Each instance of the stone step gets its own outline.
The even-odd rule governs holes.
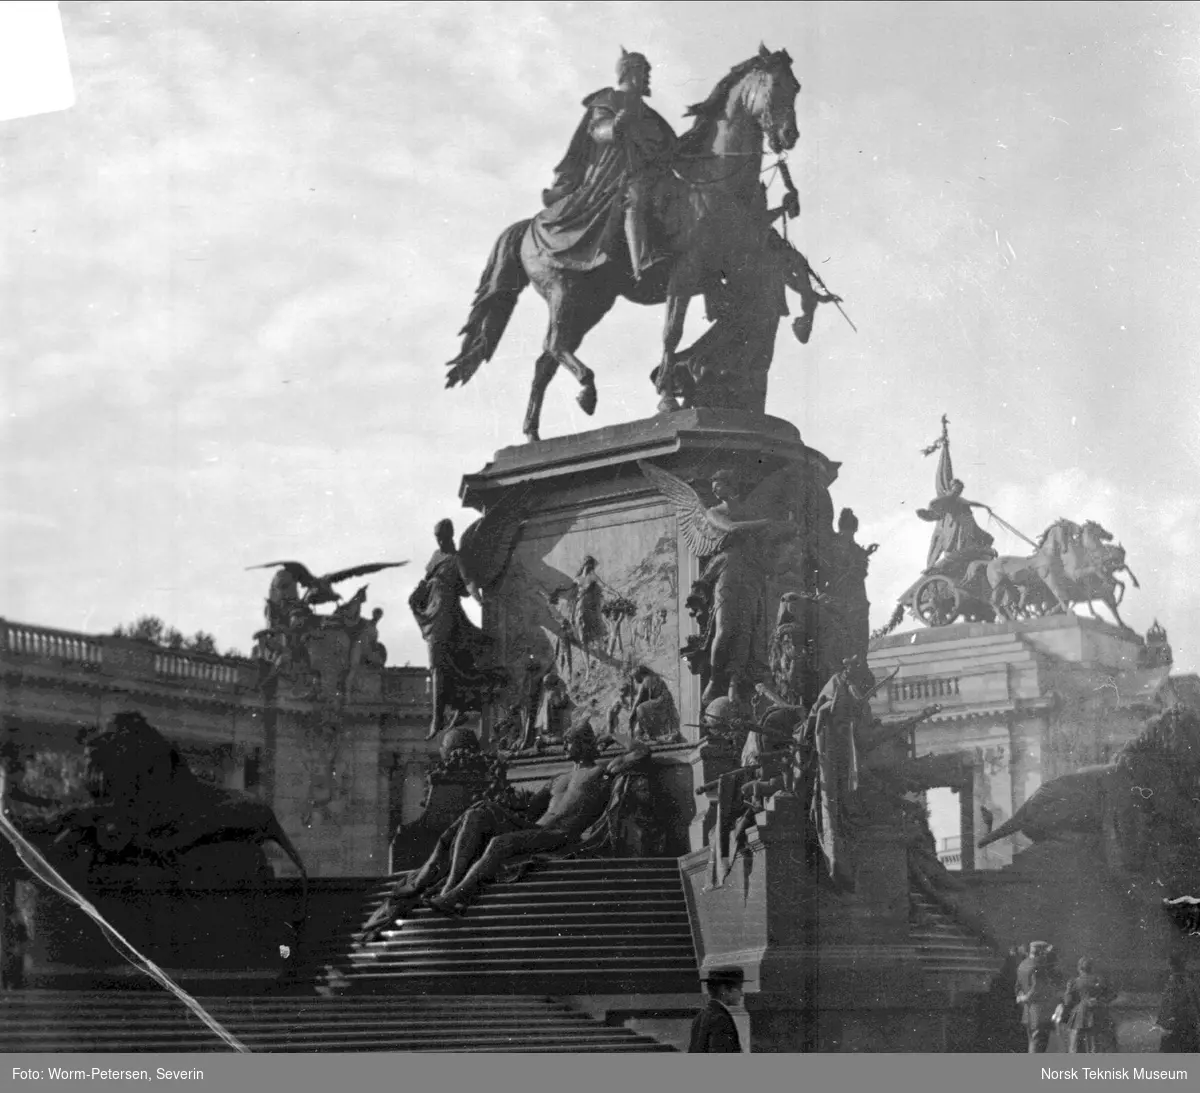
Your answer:
[[[328,1022],[450,1020],[495,1020],[498,1006],[502,1006],[505,1019],[519,1020],[546,1014],[546,1003],[534,1003],[520,997],[498,996],[483,1004],[460,1003],[448,997],[443,1005],[435,997],[416,1005],[404,997],[385,1003],[375,998],[351,996],[337,999],[306,998],[302,1001],[282,999],[269,1006],[231,1006],[221,1002],[204,1004],[204,1008],[218,1020],[244,1022],[304,1019]],[[157,1006],[132,1004],[122,1001],[117,1008],[106,1009],[72,1000],[68,1003],[61,1000],[39,1001],[36,1005],[0,1004],[0,1013],[6,1026],[56,1019],[74,1018],[84,1014],[89,1022],[97,1012],[128,1023],[175,1022],[180,1016],[192,1018],[174,998]],[[586,1019],[585,1015],[567,1011],[573,1018]]]
[[[526,1052],[583,1053],[618,1051],[671,1051],[669,1046],[631,1034],[609,1033],[603,1036],[587,1037],[549,1035],[542,1037],[519,1031],[505,1037],[476,1036],[468,1032],[458,1035],[445,1034],[421,1039],[372,1035],[362,1039],[334,1034],[324,1038],[311,1038],[307,1033],[293,1040],[274,1037],[242,1040],[245,1046],[261,1053],[367,1052],[483,1052],[501,1051]],[[0,1033],[0,1046],[4,1052],[51,1053],[109,1053],[230,1051],[226,1045],[210,1034],[211,1045],[179,1038],[167,1038],[162,1043],[148,1044],[140,1037],[116,1039],[106,1035],[95,1039],[53,1037],[10,1040]]]
[[[342,991],[353,991],[355,995],[372,995],[383,998],[398,997],[419,993],[427,996],[460,993],[481,985],[489,990],[510,990],[514,997],[551,988],[564,997],[636,995],[652,995],[657,993],[700,995],[701,988],[694,965],[686,969],[641,968],[613,969],[585,972],[574,966],[542,968],[526,973],[516,969],[494,974],[468,970],[405,971],[391,970],[384,974],[357,973],[352,980],[320,986],[317,990],[335,997]]]
[[[618,956],[637,954],[692,957],[694,948],[689,934],[651,938],[610,937],[542,939],[535,941],[513,936],[497,938],[489,934],[485,937],[470,935],[455,939],[405,938],[401,936],[372,943],[349,953],[347,959],[352,962],[372,961],[388,957],[395,960],[406,960],[439,953],[458,959],[474,954],[485,963],[491,961],[489,955],[528,954],[531,958],[555,956],[562,959],[590,958],[592,954]]]
[[[352,941],[353,929],[335,935],[307,957],[314,966],[326,965],[315,985],[320,993],[341,997],[356,993],[462,993],[465,989],[492,989],[520,993],[658,993],[660,982],[668,982],[670,991],[696,991],[697,970],[682,878],[676,859],[594,859],[537,864],[516,881],[488,884],[464,914],[450,917],[419,905],[401,914],[381,936],[364,947]],[[364,895],[362,923],[379,907],[396,879],[374,884],[370,895]]]
[[[640,878],[650,877],[673,878],[680,877],[677,859],[629,859],[594,859],[574,861],[561,861],[531,866],[515,884],[538,878],[559,880],[568,879],[594,884],[601,884],[608,880],[632,876]],[[387,890],[411,874],[406,871],[382,877],[360,878],[348,878],[348,884],[361,884],[365,890]]]
[[[632,895],[660,896],[665,893],[673,893],[679,889],[680,881],[677,875],[673,878],[625,878],[610,885],[598,886],[581,885],[570,880],[545,880],[536,879],[510,884],[487,884],[482,889],[472,906],[484,906],[520,895],[528,900],[533,895],[557,900],[566,897],[574,901],[594,901],[619,904]],[[376,902],[383,903],[382,895]]]
[[[691,952],[680,947],[633,946],[619,953],[606,953],[602,950],[539,950],[522,947],[490,950],[485,944],[453,951],[436,948],[398,952],[388,951],[363,955],[341,970],[349,977],[368,971],[380,974],[392,971],[444,968],[448,971],[462,967],[474,968],[482,975],[511,971],[526,973],[546,968],[577,967],[585,961],[590,972],[652,965],[664,970],[694,967],[694,958]]]
[[[918,928],[910,931],[910,939],[929,945],[938,946],[951,945],[961,947],[976,948],[977,944],[974,940],[958,931],[949,933],[929,931],[925,931]]]
[[[627,949],[631,946],[692,950],[692,938],[689,930],[676,928],[647,931],[635,934],[598,931],[590,934],[550,933],[532,936],[519,930],[487,931],[486,946],[498,951],[515,947],[541,952],[564,949],[579,950]],[[484,945],[478,932],[464,932],[445,934],[410,933],[406,928],[351,950],[347,958],[356,959],[365,954],[385,952],[405,953],[421,949],[443,949],[449,952]],[[938,939],[927,939],[936,944]]]
[[[689,918],[682,912],[663,912],[653,916],[627,912],[618,915],[590,912],[563,912],[552,915],[504,914],[490,914],[487,919],[489,931],[497,937],[510,932],[527,936],[569,933],[575,936],[622,935],[634,931],[639,933],[686,932],[690,930]],[[465,918],[432,917],[427,919],[403,918],[404,927],[397,927],[394,932],[418,932],[423,936],[443,935],[450,937],[472,932],[477,920]]]
[[[359,954],[345,974],[368,970],[378,973],[392,969],[407,971],[412,969],[445,967],[449,971],[465,966],[474,968],[482,974],[505,970],[528,971],[546,968],[578,966],[584,960],[589,971],[628,967],[695,968],[695,961],[691,950],[676,946],[631,945],[626,950],[615,953],[574,949],[542,950],[521,946],[494,948],[484,942],[472,947],[453,950],[436,947],[395,952],[386,950],[376,953]]]
[[[209,999],[208,1011],[250,1050],[261,1052],[361,1051],[481,1051],[588,1052],[672,1050],[667,1046],[624,1029],[598,1023],[587,1015],[542,996],[478,995],[430,997],[276,998],[251,1001],[238,998]],[[134,992],[82,992],[22,991],[0,996],[0,1051],[78,1052],[228,1051],[226,1044],[172,997]]]
[[[603,1041],[553,1041],[545,1043],[532,1043],[527,1040],[503,1041],[481,1046],[466,1039],[450,1047],[441,1042],[417,1043],[372,1040],[359,1043],[338,1043],[331,1046],[272,1043],[256,1046],[256,1052],[274,1054],[323,1052],[366,1053],[383,1052],[400,1053],[497,1053],[544,1054],[651,1053],[675,1051],[668,1045],[631,1036]],[[84,1053],[95,1054],[119,1053],[124,1054],[139,1052],[139,1045],[135,1043],[110,1046],[103,1042],[86,1043],[35,1040],[13,1046],[7,1051],[42,1054]],[[165,1045],[157,1050],[164,1052],[184,1052],[198,1054],[229,1051],[225,1045],[209,1047],[184,1043]]]

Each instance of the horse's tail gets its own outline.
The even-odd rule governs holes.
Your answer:
[[[532,221],[524,220],[512,225],[501,234],[493,248],[479,283],[467,322],[460,332],[463,336],[462,351],[446,365],[449,369],[446,384],[448,388],[468,382],[482,364],[491,359],[499,344],[521,291],[528,285],[529,279],[521,261],[520,250],[524,235]]]

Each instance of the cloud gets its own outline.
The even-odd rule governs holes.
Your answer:
[[[790,160],[806,210],[789,228],[859,324],[856,335],[832,309],[822,309],[808,347],[780,334],[768,409],[798,423],[807,442],[844,462],[834,501],[856,507],[866,541],[879,541],[869,588],[881,621],[923,564],[930,528],[911,513],[929,499],[931,465],[918,454],[948,411],[967,489],[1030,535],[1059,515],[1110,520],[1145,588],[1128,599],[1131,621],[1157,610],[1180,649],[1200,646],[1188,537],[1198,514],[1188,485],[1200,468],[1200,380],[1192,364],[1200,323],[1191,299],[1200,261],[1193,247],[1200,154],[1190,116],[1184,42],[1130,9],[1083,16],[1039,9],[1034,24],[997,18],[984,41],[971,8],[763,6],[752,29],[740,9],[632,4],[175,4],[63,6],[78,99],[73,109],[0,128],[4,216],[0,264],[11,321],[1,327],[5,507],[38,520],[5,537],[4,613],[38,622],[108,627],[151,605],[181,629],[215,629],[222,643],[246,646],[261,617],[262,578],[240,566],[279,555],[318,559],[414,558],[378,586],[392,657],[421,663],[425,652],[403,606],[439,516],[459,517],[458,480],[516,441],[547,314],[532,290],[521,299],[499,353],[464,390],[444,391],[444,370],[491,246],[505,225],[531,214],[579,119],[582,96],[610,82],[618,47],[647,51],[654,64],[654,106],[674,122],[762,38],[798,58],[802,143]],[[656,401],[646,375],[660,356],[662,310],[620,304],[580,349],[601,388],[596,417],[582,416],[570,377],[557,376],[546,401],[546,437],[650,415]],[[693,305],[687,340],[704,327]],[[1025,547],[994,528],[1005,551]]]

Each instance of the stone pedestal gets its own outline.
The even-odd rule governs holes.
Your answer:
[[[859,943],[894,944],[906,942],[909,934],[909,914],[910,886],[908,871],[907,836],[888,828],[872,827],[860,832],[854,843],[853,855],[855,900],[847,909],[851,936]]]
[[[726,739],[715,738],[705,741],[691,752],[692,782],[697,792],[695,816],[689,827],[689,848],[694,851],[705,847],[717,820],[717,803],[718,793],[716,783],[720,776],[731,772],[740,766],[740,755],[735,745]],[[701,787],[710,787],[704,789],[702,797],[700,793]]]
[[[854,892],[835,893],[823,877],[824,864],[811,853],[799,799],[780,794],[759,814],[747,848],[722,886],[711,888],[709,851],[694,852],[681,861],[702,972],[725,966],[741,966],[746,976],[745,1014],[739,1016],[749,1052],[883,1050],[882,1041],[905,1044],[900,1050],[944,1050],[941,1020],[953,1001],[932,984],[910,932],[906,839],[889,829],[860,829],[852,843]],[[905,1040],[899,1033],[910,1025],[916,1030]]]
[[[799,994],[807,961],[814,957],[819,903],[815,874],[806,860],[806,850],[799,798],[780,794],[768,801],[749,835],[748,852],[740,856],[728,878],[718,888],[711,885],[710,850],[689,853],[681,862],[693,920],[699,927],[699,958],[702,975],[715,967],[741,966],[746,974],[746,992]]]
[[[713,471],[730,468],[750,487],[786,464],[796,465],[802,485],[793,516],[811,539],[833,534],[833,506],[828,491],[838,465],[803,444],[793,425],[766,415],[712,410],[688,410],[563,438],[504,449],[480,472],[464,477],[461,495],[466,506],[482,510],[515,492],[527,516],[503,579],[485,602],[483,628],[494,640],[498,660],[512,673],[513,686],[484,716],[484,739],[499,719],[521,701],[520,684],[531,661],[561,674],[573,699],[572,723],[589,719],[598,732],[606,731],[612,714],[619,732],[628,736],[628,709],[616,705],[636,666],[645,665],[663,679],[671,693],[685,742],[700,742],[700,682],[681,661],[680,649],[696,629],[685,602],[701,567],[683,537],[674,507],[643,474],[637,462],[647,460],[693,484],[705,499]],[[587,556],[594,559],[606,606],[622,600],[633,613],[621,619],[595,612],[583,636],[567,595]],[[773,627],[775,602],[768,591],[763,640]],[[683,839],[694,816],[695,797],[683,820]],[[708,780],[706,763],[698,763],[693,776]]]

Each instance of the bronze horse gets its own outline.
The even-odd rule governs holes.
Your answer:
[[[781,154],[794,147],[799,137],[794,106],[800,87],[786,51],[771,52],[761,45],[758,55],[732,68],[704,102],[688,108],[695,124],[679,141],[670,163],[654,184],[650,202],[652,225],[670,257],[665,275],[634,280],[627,260],[609,260],[587,273],[560,269],[541,254],[526,219],[506,228],[493,248],[465,325],[462,350],[448,365],[447,388],[466,383],[496,351],[521,291],[531,282],[551,312],[543,351],[537,360],[523,431],[528,441],[537,441],[545,390],[560,364],[580,382],[579,405],[590,416],[597,401],[594,373],[575,355],[582,341],[621,297],[643,304],[667,303],[662,360],[655,377],[662,412],[678,408],[675,393],[686,390],[685,378],[676,375],[676,359],[690,298],[759,265],[768,242],[769,225],[761,185],[764,135],[773,153]]]
[[[970,582],[981,568],[985,570],[992,592],[991,601],[999,616],[1010,619],[1020,617],[1029,606],[1067,612],[1074,603],[1087,603],[1093,617],[1097,617],[1091,601],[1102,600],[1121,629],[1129,629],[1119,615],[1118,606],[1123,596],[1124,586],[1114,575],[1121,570],[1128,571],[1136,586],[1136,579],[1126,565],[1124,547],[1111,545],[1112,534],[1094,521],[1087,521],[1081,527],[1067,520],[1058,520],[1039,537],[1034,554],[1028,557],[998,557],[989,561],[976,561],[968,567],[966,577]],[[1044,602],[1047,589],[1054,602]],[[1015,605],[1011,602],[1014,591],[1018,597]]]

